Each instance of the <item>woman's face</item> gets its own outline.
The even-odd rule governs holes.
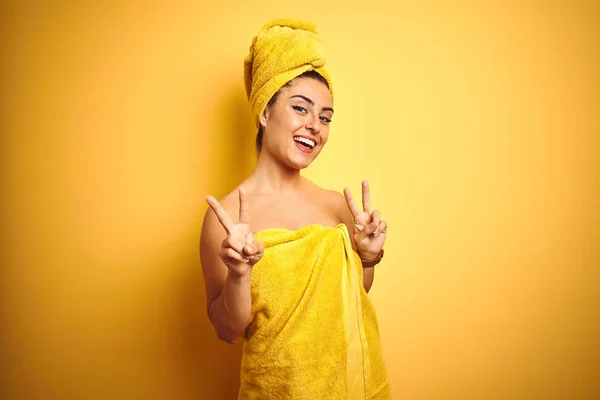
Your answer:
[[[328,139],[329,127],[333,114],[331,93],[325,84],[315,79],[309,78],[297,78],[281,89],[274,104],[268,107],[259,119],[264,131],[262,152],[267,151],[291,168],[298,169],[306,168],[316,157],[320,152]]]

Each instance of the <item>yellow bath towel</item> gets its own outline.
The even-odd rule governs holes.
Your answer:
[[[307,21],[288,19],[278,19],[267,23],[253,39],[248,55],[244,62],[244,76],[246,93],[252,109],[252,113],[258,128],[259,122],[258,118],[273,95],[287,82],[310,70],[314,70],[328,80],[330,91],[332,90],[331,80],[324,68],[325,63],[324,48],[315,26]]]
[[[251,282],[252,298],[251,322],[246,332],[242,358],[240,399],[305,399],[309,400],[338,399],[390,399],[390,389],[382,354],[376,317],[373,307],[362,285],[362,267],[357,253],[353,250],[346,226],[340,223],[336,228],[311,225],[299,230],[269,229],[256,233],[255,238],[265,244],[264,258],[254,266]]]

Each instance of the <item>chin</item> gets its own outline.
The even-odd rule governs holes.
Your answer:
[[[300,153],[295,147],[291,151],[287,153],[287,159],[285,163],[291,168],[298,170],[304,169],[311,165],[316,159],[320,153],[321,147],[316,148],[313,153]]]
[[[312,157],[298,157],[298,156],[290,158],[289,165],[294,168],[299,170],[304,169],[311,165],[315,160],[318,154],[316,154]]]
[[[294,169],[301,170],[306,168],[313,162],[293,162],[293,161],[289,163],[290,167],[291,167]]]

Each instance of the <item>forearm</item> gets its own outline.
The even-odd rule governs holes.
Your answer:
[[[373,284],[375,267],[363,267],[363,285],[367,293],[369,292],[372,285]]]
[[[210,305],[209,316],[216,329],[217,334],[220,339],[231,344],[235,343],[243,334],[249,323],[251,314],[251,288],[250,281],[251,275],[239,276],[229,273],[223,286],[221,295]]]

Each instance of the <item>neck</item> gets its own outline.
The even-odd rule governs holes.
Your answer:
[[[266,195],[282,195],[294,192],[303,179],[299,170],[285,166],[273,158],[272,159],[267,152],[263,151],[259,154],[256,166],[254,170],[247,181],[254,187],[254,192]]]

